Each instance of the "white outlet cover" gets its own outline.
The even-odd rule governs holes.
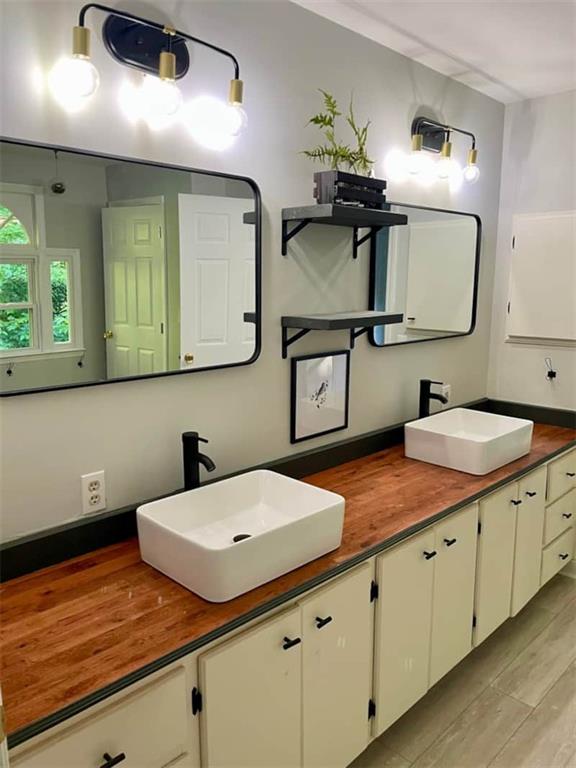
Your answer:
[[[104,469],[96,472],[91,473],[81,476],[82,504],[82,515],[90,515],[105,510],[107,506],[106,497],[105,474]]]

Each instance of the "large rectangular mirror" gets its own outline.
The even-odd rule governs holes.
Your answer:
[[[481,234],[481,220],[473,214],[400,204],[390,203],[390,211],[407,214],[408,225],[382,229],[374,240],[371,251],[370,309],[401,313],[405,316],[402,323],[374,328],[370,335],[370,341],[375,346],[395,345],[470,334],[475,327]]]
[[[251,179],[5,140],[0,142],[0,391],[2,395],[242,365],[253,362],[260,352],[261,212],[259,189]]]

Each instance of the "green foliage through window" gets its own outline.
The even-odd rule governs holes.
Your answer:
[[[29,244],[30,240],[29,236],[25,228],[20,221],[10,209],[0,203],[0,244]]]
[[[68,268],[68,263],[64,261],[52,261],[50,267],[50,275],[52,295],[52,316],[53,338],[54,342],[59,343],[65,343],[70,341],[69,285]]]
[[[27,308],[10,308],[5,306],[0,312],[0,349],[5,350],[27,348],[31,346],[31,311]],[[0,305],[29,303],[30,290],[29,265],[24,263],[1,263],[0,268]]]

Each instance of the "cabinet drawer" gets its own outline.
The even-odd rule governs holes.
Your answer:
[[[33,749],[11,760],[13,768],[98,768],[106,763],[105,753],[114,757],[124,752],[125,758],[118,764],[123,768],[161,768],[185,753],[187,738],[187,706],[184,668],[180,668],[115,704],[103,709],[99,713],[47,740]]]
[[[551,462],[548,467],[548,481],[547,498],[548,502],[552,502],[572,489],[576,487],[576,449]]]
[[[541,581],[542,586],[570,562],[573,555],[574,547],[574,528],[570,528],[545,548],[543,552],[542,562]]]
[[[547,507],[546,511],[544,537],[544,545],[547,545],[568,528],[574,525],[576,521],[576,490],[573,490],[563,496],[551,505]]]

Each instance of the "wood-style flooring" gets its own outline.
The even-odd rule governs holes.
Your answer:
[[[576,768],[576,580],[558,574],[515,618],[509,620],[435,686],[418,703],[356,759],[350,768],[554,768]]]

